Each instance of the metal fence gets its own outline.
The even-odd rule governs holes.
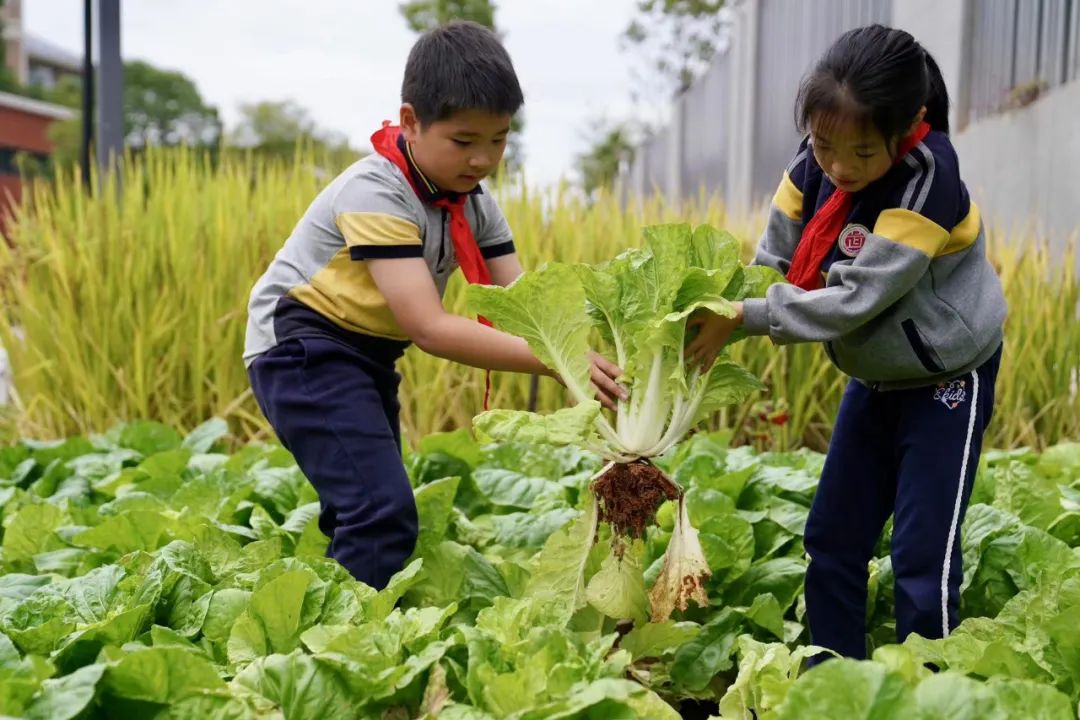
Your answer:
[[[717,57],[703,77],[683,95],[676,117],[682,124],[682,140],[679,184],[684,194],[691,194],[704,187],[712,191],[723,191],[728,172],[725,139],[730,131],[730,122],[728,110],[730,78],[732,58],[726,53]]]
[[[659,191],[665,193],[669,192],[669,181],[668,177],[671,157],[669,150],[671,144],[672,126],[666,126],[657,132],[646,142],[639,147],[635,157],[635,164],[641,164],[634,169],[642,179],[641,192],[648,193]]]
[[[970,80],[967,86],[967,121],[971,121],[1031,102],[1047,90],[1080,77],[1080,0],[979,0],[971,4]]]
[[[783,169],[790,161],[800,140],[794,122],[794,103],[800,82],[821,55],[838,36],[849,29],[874,23],[888,24],[892,16],[892,3],[888,0],[816,0],[812,2],[797,0],[761,0],[758,24],[757,82],[753,162],[752,195],[758,197],[774,191]]]
[[[729,0],[734,20],[730,46],[715,58],[710,68],[672,107],[670,123],[643,143],[623,181],[626,194],[646,194],[658,191],[673,199],[695,195],[700,189],[723,196],[735,207],[750,206],[771,194],[798,141],[794,120],[794,101],[800,81],[831,42],[845,30],[874,22],[892,24],[895,17],[924,26],[924,34],[937,42],[939,65],[944,55],[954,107],[954,130],[959,131],[983,118],[1029,104],[1049,90],[1080,78],[1080,0],[944,0],[948,17],[936,25],[932,14],[938,4],[927,0]]]
[[[754,0],[734,6],[753,9],[754,20],[735,24],[731,45],[715,57],[707,72],[674,103],[669,123],[640,144],[634,162],[622,182],[629,193],[649,194],[658,191],[673,198],[690,196],[702,191],[727,195],[734,190],[756,199],[771,192],[798,142],[793,105],[800,79],[824,49],[844,30],[875,22],[888,23],[892,12],[892,0]],[[745,173],[731,173],[735,144],[750,151]],[[733,108],[749,98],[754,107],[750,122],[739,123]],[[738,43],[749,43],[750,52],[739,53]],[[736,88],[738,83],[751,83],[751,88]]]

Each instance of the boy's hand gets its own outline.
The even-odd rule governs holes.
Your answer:
[[[589,352],[591,382],[597,391],[597,398],[604,407],[614,411],[617,407],[617,401],[628,399],[628,394],[624,388],[616,382],[622,374],[622,370],[602,356],[594,352]]]
[[[687,347],[685,354],[689,366],[697,365],[704,371],[710,368],[734,331],[743,323],[743,303],[735,303],[736,316],[730,319],[705,310],[692,316],[688,322],[688,328],[695,327],[699,330],[696,336]]]

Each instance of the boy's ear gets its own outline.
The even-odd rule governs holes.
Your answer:
[[[403,103],[400,108],[400,126],[407,142],[412,143],[416,141],[420,133],[420,122],[413,106],[409,103]]]

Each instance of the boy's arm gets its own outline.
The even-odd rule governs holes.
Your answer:
[[[555,376],[552,372],[535,357],[524,340],[466,318],[445,311],[425,261],[421,258],[369,259],[369,271],[399,325],[420,349],[433,355],[478,368]],[[594,355],[589,359],[592,384],[600,391],[598,398],[605,406],[614,409],[616,398],[625,398],[625,391],[615,381],[622,371],[601,357]]]
[[[476,242],[484,258],[491,276],[492,284],[505,287],[512,283],[523,271],[515,250],[512,234],[506,218],[492,196],[488,192],[472,197],[473,207],[477,217]]]
[[[515,252],[510,254],[488,259],[486,262],[491,276],[492,284],[504,287],[509,285],[523,273],[523,269]]]
[[[537,360],[524,340],[485,326],[474,321],[445,311],[425,261],[419,258],[375,259],[367,261],[373,278],[398,323],[413,342],[424,352],[479,368],[551,375],[550,371]]]

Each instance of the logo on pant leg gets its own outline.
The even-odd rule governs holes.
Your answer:
[[[932,398],[939,401],[943,404],[950,410],[954,410],[966,400],[966,381],[962,379],[939,383],[936,387]]]

